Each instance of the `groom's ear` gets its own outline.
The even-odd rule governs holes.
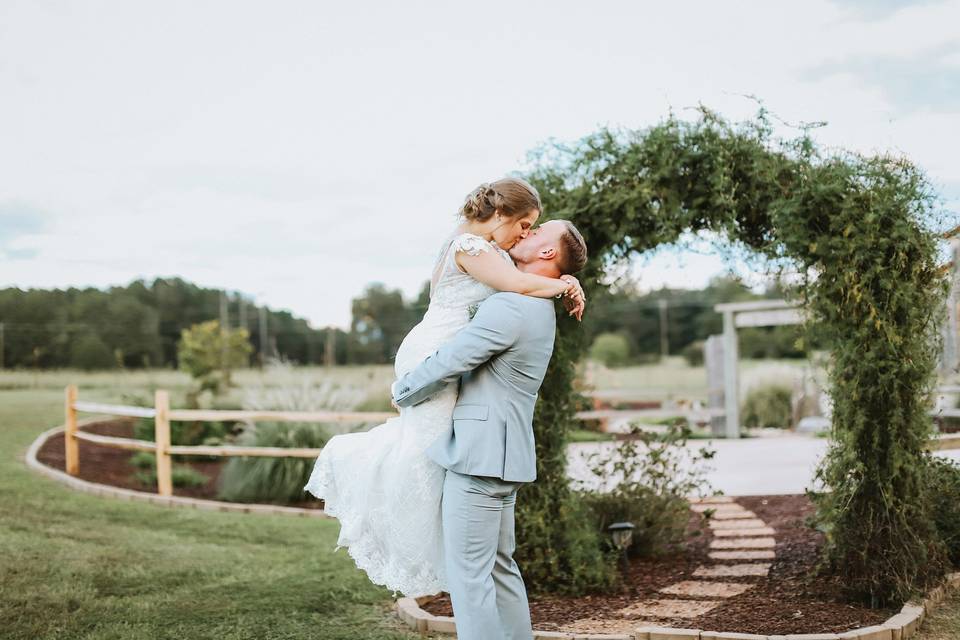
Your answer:
[[[545,247],[539,250],[538,257],[543,260],[552,260],[556,258],[558,254],[556,247]]]

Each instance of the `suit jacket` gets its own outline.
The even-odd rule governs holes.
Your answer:
[[[536,479],[535,445],[532,423],[538,392],[552,354],[556,329],[556,318],[552,300],[502,292],[491,296],[482,303],[472,321],[446,344],[393,384],[393,400],[401,407],[415,405],[426,400],[448,383],[460,379],[460,392],[449,429],[427,448],[426,454],[443,467],[467,475],[496,477],[506,481],[530,482]]]

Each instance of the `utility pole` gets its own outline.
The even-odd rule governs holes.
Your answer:
[[[333,326],[327,327],[325,357],[325,366],[328,368],[335,366],[335,338],[336,340],[335,329]]]
[[[245,299],[242,294],[238,293],[237,295],[239,322],[239,326],[244,329],[248,329],[247,307]]]
[[[221,366],[225,367],[227,360],[227,351],[228,353],[226,334],[229,327],[229,322],[226,291],[220,290],[220,324],[221,346]]]
[[[662,298],[658,300],[660,316],[660,330],[661,358],[666,358],[668,354],[667,310],[668,306],[668,299]]]
[[[265,365],[269,347],[268,347],[267,310],[265,306],[262,306],[258,308],[259,314],[259,339],[260,351],[259,355],[260,365],[261,369]]]

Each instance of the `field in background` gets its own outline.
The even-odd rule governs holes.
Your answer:
[[[597,390],[616,390],[626,392],[639,399],[662,400],[689,399],[707,401],[707,380],[705,367],[691,367],[683,357],[670,357],[657,364],[609,369],[599,364],[590,364],[592,385]],[[794,377],[810,366],[806,359],[786,360],[741,360],[740,365],[740,386],[741,398],[754,387],[766,384],[781,384],[792,387]]]
[[[18,389],[62,389],[72,382],[96,394],[114,396],[119,392],[142,392],[157,388],[164,388],[176,393],[184,393],[190,385],[189,375],[178,371],[161,369],[95,372],[64,369],[49,371],[0,371],[0,391]],[[705,368],[689,366],[682,357],[670,357],[657,364],[609,369],[600,365],[593,366],[594,386],[598,389],[612,389],[648,393],[653,397],[665,397],[669,394],[706,398],[707,385]],[[330,382],[366,388],[373,398],[380,396],[387,398],[394,374],[392,365],[334,367],[276,367],[263,370],[248,369],[235,372],[232,377],[238,386],[264,386],[273,387]],[[748,389],[756,383],[767,381],[789,383],[793,374],[809,364],[804,360],[742,360],[740,366],[742,387]]]

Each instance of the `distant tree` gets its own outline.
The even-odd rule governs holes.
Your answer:
[[[201,323],[183,331],[178,348],[179,369],[186,371],[198,382],[200,390],[209,390],[216,393],[228,387],[231,383],[231,370],[247,365],[251,349],[248,332],[244,329],[221,329],[219,321],[214,320]]]
[[[104,342],[93,331],[79,336],[71,345],[70,366],[84,370],[109,369],[115,366],[114,355]]]

